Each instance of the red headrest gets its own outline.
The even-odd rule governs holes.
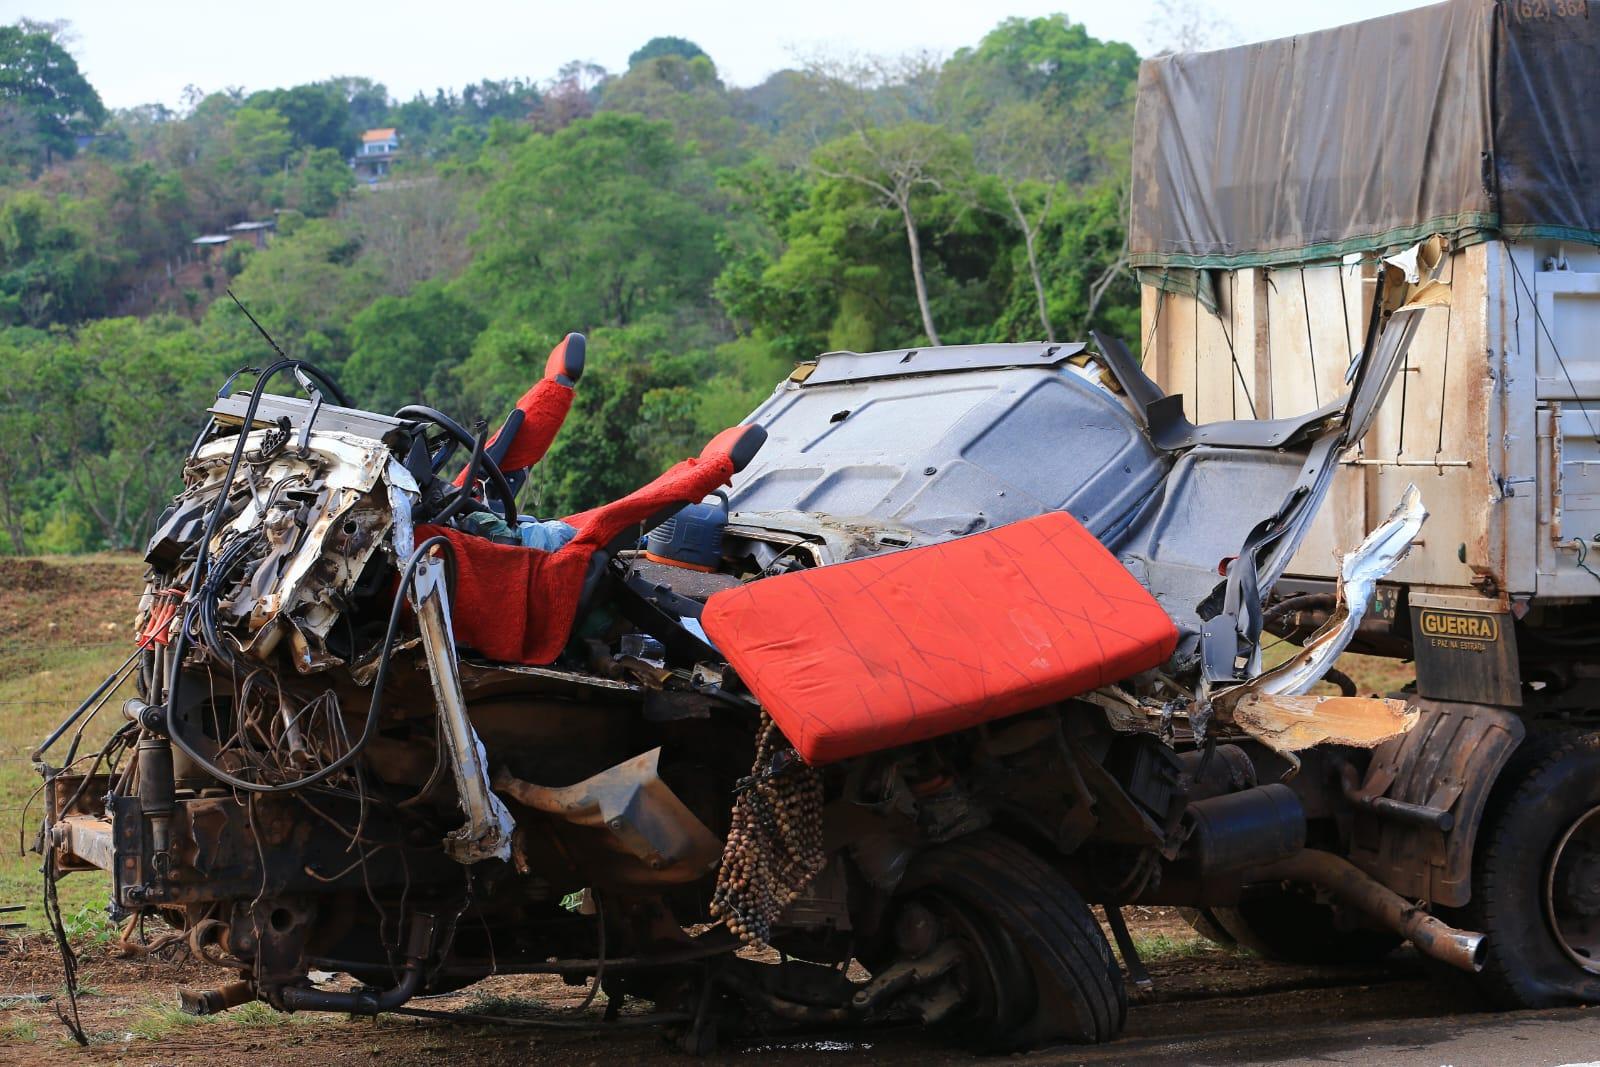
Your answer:
[[[582,375],[585,362],[586,339],[582,333],[568,333],[552,350],[547,360],[544,377],[569,386],[575,385]]]

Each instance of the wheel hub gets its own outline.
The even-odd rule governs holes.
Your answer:
[[[1545,871],[1544,886],[1546,916],[1559,946],[1576,964],[1588,972],[1600,974],[1600,805],[1587,811],[1572,823],[1556,842]]]

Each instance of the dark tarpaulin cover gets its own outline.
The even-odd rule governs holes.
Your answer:
[[[1496,236],[1546,236],[1600,244],[1600,21],[1600,0],[1453,1],[1321,32],[1209,53],[1171,55],[1145,61],[1141,68],[1136,112],[1130,247],[1134,265],[1147,268],[1225,268],[1327,260],[1349,253],[1404,247],[1437,232],[1465,242]]]

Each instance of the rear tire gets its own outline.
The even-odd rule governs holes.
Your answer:
[[[1507,1008],[1540,1008],[1600,1001],[1600,734],[1585,734],[1541,747],[1537,758],[1517,768],[1499,802],[1493,804],[1475,846],[1472,900],[1462,912],[1462,923],[1487,935],[1487,960],[1476,984],[1494,1005]]]
[[[1179,907],[1175,909],[1194,931],[1215,944],[1227,948],[1237,947],[1237,940],[1223,928],[1214,915],[1212,909],[1202,908]]]
[[[902,886],[902,893],[944,916],[946,930],[956,935],[966,949],[964,1013],[956,1029],[986,1049],[1012,1051],[1063,1043],[1101,1043],[1117,1037],[1126,1021],[1127,999],[1121,971],[1097,921],[1071,883],[1023,846],[996,834],[982,832],[932,849],[917,857]]]

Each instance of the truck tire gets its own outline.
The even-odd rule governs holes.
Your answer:
[[[955,1028],[964,1038],[989,1051],[1014,1051],[1064,1043],[1100,1043],[1116,1038],[1126,1021],[1127,1001],[1121,970],[1093,913],[1067,879],[1024,847],[995,833],[979,833],[931,849],[917,858],[902,884],[902,895],[934,911],[965,946],[967,999]]]
[[[1538,758],[1520,767],[1490,808],[1474,851],[1472,899],[1461,914],[1465,924],[1487,935],[1487,959],[1476,984],[1494,1005],[1510,1008],[1536,1008],[1600,1002],[1600,734],[1582,734],[1539,746]]]
[[[1248,891],[1236,906],[1209,909],[1214,920],[1237,944],[1269,960],[1289,963],[1350,965],[1378,962],[1398,947],[1402,939],[1389,932],[1364,928],[1343,929],[1332,906],[1319,902],[1307,886],[1264,886]]]
[[[1194,931],[1215,944],[1227,948],[1237,947],[1237,940],[1223,928],[1210,908],[1179,907],[1175,909]]]

